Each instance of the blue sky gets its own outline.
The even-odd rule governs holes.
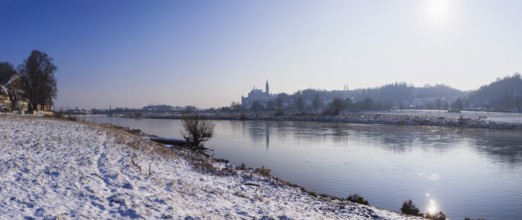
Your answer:
[[[33,49],[41,50],[51,56],[58,67],[56,74],[59,92],[56,107],[105,108],[112,106],[140,107],[150,104],[195,105],[199,107],[213,107],[226,106],[246,95],[253,86],[263,87],[266,80],[270,81],[272,91],[292,93],[300,89],[313,88],[332,90],[348,85],[350,89],[372,87],[394,82],[406,82],[419,86],[442,83],[464,90],[475,89],[496,79],[522,70],[522,1],[449,0],[343,1],[249,1],[232,0],[214,1],[118,1],[112,0],[74,1],[0,0],[0,60],[20,65]]]

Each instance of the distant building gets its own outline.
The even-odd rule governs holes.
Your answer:
[[[256,101],[260,104],[266,107],[268,102],[273,101],[274,101],[275,97],[275,95],[270,94],[269,84],[267,80],[266,82],[265,87],[265,91],[264,93],[262,89],[258,89],[255,87],[249,92],[247,97],[242,96],[241,100],[241,104],[243,108],[250,108],[255,101]]]
[[[7,98],[5,97],[0,93],[0,112],[6,111],[7,109],[7,104],[6,102]],[[1,90],[1,86],[0,88]]]
[[[17,105],[16,103],[15,109],[11,109],[11,101],[7,95],[4,95],[0,94],[0,105],[6,108],[10,111],[16,110],[20,110],[27,111],[28,107],[28,105],[27,101],[23,100],[18,100]]]
[[[0,93],[0,104],[5,104],[6,100],[7,102],[7,97],[6,97]]]
[[[265,88],[266,94],[270,94],[269,88],[269,84],[267,79],[265,86]]]

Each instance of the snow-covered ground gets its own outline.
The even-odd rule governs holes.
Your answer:
[[[85,123],[28,116],[16,116],[0,115],[0,219],[22,219],[26,218],[49,219],[130,219],[134,218],[155,219],[247,219],[268,217],[278,219],[406,219],[410,218],[394,212],[347,202],[312,196],[296,187],[248,171],[228,170],[228,175],[207,174],[194,168],[186,157],[184,151],[174,151],[122,130]],[[228,165],[214,162],[214,166],[224,168]]]

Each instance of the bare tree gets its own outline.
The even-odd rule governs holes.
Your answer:
[[[10,79],[15,73],[16,75],[16,71],[13,66],[13,65],[8,62],[0,62],[0,85],[5,85]]]
[[[51,57],[44,53],[37,50],[33,50],[30,55],[21,66],[20,71],[23,76],[24,94],[29,103],[29,111],[37,110],[39,104],[41,109],[45,105],[52,106],[53,102],[57,95],[57,90],[56,81],[54,74],[57,68],[53,63]]]
[[[184,130],[182,133],[183,138],[187,141],[189,147],[202,147],[202,143],[209,140],[213,136],[215,125],[213,122],[204,119],[200,116],[196,115],[188,116],[183,118],[182,123]]]

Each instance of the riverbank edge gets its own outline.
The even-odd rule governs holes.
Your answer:
[[[497,122],[479,118],[480,119],[468,118],[462,115],[455,117],[433,116],[406,115],[398,114],[374,113],[345,113],[335,116],[328,115],[299,113],[279,115],[263,113],[243,113],[221,114],[210,114],[200,114],[210,120],[237,120],[246,121],[250,120],[255,121],[294,121],[317,122],[329,122],[355,124],[375,124],[386,125],[409,126],[434,126],[443,127],[466,128],[493,129],[510,129],[514,130],[522,129],[522,123]],[[162,119],[182,119],[187,115],[179,114],[174,115],[151,115],[135,117],[131,116],[124,116],[122,117],[137,118]],[[194,115],[199,113],[190,113]]]
[[[293,183],[272,175],[269,169],[263,167],[259,168],[253,168],[244,166],[240,168],[232,164],[227,160],[222,158],[217,158],[204,152],[191,150],[186,147],[176,146],[167,146],[162,144],[156,143],[172,150],[183,159],[189,162],[195,170],[205,175],[226,175],[249,176],[249,179],[253,174],[257,174],[257,178],[267,180],[277,185],[283,185],[299,189],[302,193],[306,193],[313,198],[320,201],[324,201],[339,205],[339,207],[332,207],[332,209],[327,211],[332,211],[340,207],[344,207],[343,204],[350,204],[358,206],[365,206],[376,209],[394,213],[401,216],[405,219],[426,219],[421,216],[416,216],[408,215],[394,211],[368,205],[365,205],[349,201],[345,198],[341,198],[325,194],[319,194],[309,190],[297,184]],[[60,118],[54,117],[49,117],[55,119],[67,121],[68,120],[73,120],[79,123],[104,129],[111,128],[120,130],[132,135],[147,139],[147,138],[155,135],[147,134],[138,129],[108,124],[99,124],[92,122],[79,121],[75,119]],[[207,170],[201,170],[202,165]],[[195,163],[201,163],[196,165]]]

